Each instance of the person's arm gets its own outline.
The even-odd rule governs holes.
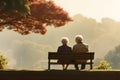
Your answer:
[[[57,52],[60,52],[60,47],[58,47]]]
[[[75,47],[74,45],[73,48],[72,52],[76,52]]]
[[[70,46],[70,52],[72,52],[72,48]]]

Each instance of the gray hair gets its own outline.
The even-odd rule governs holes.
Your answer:
[[[77,39],[81,41],[83,40],[83,36],[81,35],[77,35],[76,34],[75,39]]]
[[[66,37],[62,37],[61,41],[64,45],[65,44],[69,43],[69,39]]]

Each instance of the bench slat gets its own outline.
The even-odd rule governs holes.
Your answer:
[[[79,53],[81,54],[77,53],[78,54],[74,53],[73,54],[71,53],[67,54],[69,53],[59,53],[55,52],[57,53],[49,53],[49,58],[52,59],[67,59],[65,58],[70,59],[94,59],[94,53],[93,52],[89,53]]]
[[[51,62],[51,64],[61,64],[63,63]],[[87,64],[95,64],[92,62],[93,63],[87,62],[89,63],[84,63]],[[72,63],[64,63],[67,64],[76,64],[74,63],[76,62]],[[76,63],[77,64],[83,64],[81,63]]]

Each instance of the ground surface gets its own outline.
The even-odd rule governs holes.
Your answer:
[[[0,80],[120,80],[120,70],[112,70],[108,71],[100,70],[101,71],[95,70],[97,71],[93,70],[95,71],[91,70],[84,70],[80,71],[70,70],[65,71],[59,70],[50,70],[52,71],[44,70],[0,70]]]

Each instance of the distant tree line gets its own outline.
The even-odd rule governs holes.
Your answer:
[[[107,60],[114,69],[120,69],[120,45],[116,46],[113,50],[111,50],[106,54],[105,59],[106,60]]]

